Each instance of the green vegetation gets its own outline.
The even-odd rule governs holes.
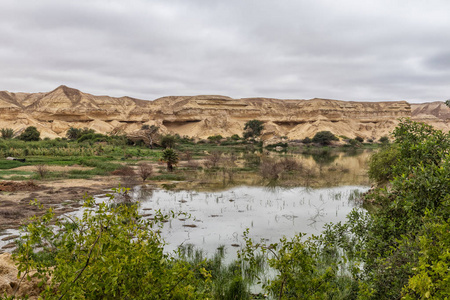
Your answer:
[[[144,220],[138,214],[137,205],[128,205],[115,202],[114,196],[110,196],[110,200],[96,206],[95,201],[91,198],[86,199],[83,206],[85,210],[81,218],[58,220],[51,209],[41,217],[36,217],[22,229],[26,235],[19,243],[18,251],[14,255],[14,259],[18,262],[19,276],[24,278],[33,277],[39,279],[44,289],[40,295],[46,299],[105,299],[162,299],[199,299],[204,299],[210,290],[209,279],[211,275],[205,268],[202,262],[193,266],[182,260],[164,253],[162,240],[157,230],[153,230],[165,219],[169,218],[158,213],[153,221]],[[58,234],[51,228],[50,222],[55,222]],[[37,247],[42,247],[44,251],[36,252]],[[51,276],[51,281],[47,284],[46,279]],[[34,275],[31,270],[38,270]]]
[[[220,135],[215,135],[211,136],[208,136],[210,137],[206,138],[212,142],[218,143],[219,141],[223,139],[224,138]]]
[[[11,139],[14,135],[14,130],[10,128],[3,128],[0,130],[1,136],[4,139]]]
[[[18,136],[18,139],[25,141],[39,141],[40,139],[40,133],[37,129],[36,127],[32,126],[28,127]]]
[[[334,134],[329,131],[321,131],[317,133],[316,133],[314,137],[312,138],[312,142],[317,143],[323,145],[330,145],[332,141],[337,141],[339,140]]]
[[[245,139],[254,138],[252,139],[259,137],[264,129],[264,124],[262,121],[258,120],[251,120],[245,123],[243,136]]]
[[[307,238],[302,234],[271,244],[256,242],[248,238],[248,230],[244,232],[245,246],[241,249],[238,261],[226,266],[222,265],[220,251],[211,261],[189,247],[181,249],[178,255],[165,253],[157,225],[168,217],[157,213],[154,221],[146,221],[137,214],[137,206],[129,203],[125,205],[111,198],[112,202],[100,204],[97,210],[92,209],[95,202],[90,198],[85,201],[85,212],[80,220],[55,220],[51,210],[24,227],[25,235],[15,256],[22,276],[31,275],[30,270],[37,269],[36,277],[42,279],[51,274],[50,282],[44,280],[42,297],[46,299],[66,298],[201,299],[254,299],[263,295],[250,295],[249,288],[251,284],[260,281],[265,292],[273,299],[443,299],[450,297],[450,232],[450,136],[427,125],[406,120],[401,121],[393,133],[393,140],[371,158],[369,176],[380,185],[364,198],[376,208],[370,214],[355,208],[344,223],[328,224],[321,235]],[[250,167],[260,167],[262,176],[274,180],[283,174],[305,172],[304,166],[296,164],[287,157],[281,160],[274,160],[249,152],[244,157]],[[333,156],[328,148],[321,148],[322,152],[313,150],[310,154],[325,165],[333,162]],[[84,159],[80,163],[102,170],[113,170],[113,162]],[[215,156],[233,166],[233,155],[221,152]],[[176,152],[169,148],[164,150],[163,159],[167,162]],[[273,277],[264,280],[260,273],[270,267]],[[160,175],[175,178],[178,174],[168,173]],[[56,221],[57,231],[49,225]]]
[[[162,137],[160,143],[163,148],[174,148],[176,144],[176,137],[172,135],[166,135]]]
[[[173,149],[169,148],[168,148],[163,151],[161,161],[165,162],[167,165],[167,170],[171,172],[173,171],[173,165],[175,165],[177,164],[179,160],[178,155]]]

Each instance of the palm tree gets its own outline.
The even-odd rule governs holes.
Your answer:
[[[167,170],[171,172],[173,171],[173,165],[175,165],[177,164],[179,160],[178,155],[173,149],[169,148],[168,148],[164,150],[162,154],[162,161],[167,163]]]

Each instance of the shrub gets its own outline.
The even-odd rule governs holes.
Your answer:
[[[237,134],[233,134],[231,137],[231,139],[235,141],[240,140],[240,136]]]
[[[170,135],[166,135],[162,137],[161,138],[160,143],[163,148],[174,148],[176,143],[176,139],[175,136]]]
[[[212,142],[215,142],[216,143],[220,141],[220,140],[224,138],[220,135],[214,135],[212,136],[208,136],[210,137],[206,138]]]
[[[208,299],[209,284],[207,280],[210,276],[201,263],[197,265],[190,265],[164,252],[164,243],[157,228],[163,220],[167,219],[169,215],[156,214],[154,220],[148,220],[141,217],[137,205],[133,204],[128,205],[117,203],[114,195],[109,195],[109,200],[97,204],[93,198],[87,198],[83,204],[84,212],[80,218],[57,219],[52,209],[40,217],[34,217],[31,222],[22,228],[23,234],[16,252],[13,256],[18,265],[19,275],[23,280],[37,278],[45,289],[40,296],[45,299],[158,299],[163,295],[163,299]],[[125,189],[119,189],[116,194],[126,193]]]
[[[399,153],[398,149],[394,146],[389,146],[380,150],[380,151],[371,155],[369,162],[369,167],[368,174],[370,179],[375,181],[379,185],[386,183],[391,180],[392,180],[394,175],[391,167],[396,163]]]
[[[380,143],[385,144],[389,143],[389,138],[386,136],[384,136],[380,138],[379,141]]]
[[[358,136],[354,139],[360,143],[363,143],[364,139],[364,138]]]
[[[66,135],[66,137],[70,140],[77,140],[81,135],[82,130],[78,128],[71,127],[67,130]]]
[[[3,128],[0,130],[2,138],[5,139],[11,139],[14,135],[14,130],[10,128]]]
[[[210,167],[216,167],[217,165],[220,161],[223,153],[220,151],[212,151],[206,158],[206,165]]]
[[[311,138],[307,137],[303,139],[302,142],[302,143],[306,144],[310,144],[312,142]]]
[[[322,145],[327,145],[331,144],[332,141],[337,141],[339,140],[334,134],[329,131],[321,131],[317,133],[316,133],[312,140],[312,142],[321,144]]]
[[[49,171],[46,165],[45,165],[40,164],[35,166],[36,172],[38,174],[39,178],[43,179],[48,176]]]
[[[37,129],[37,128],[33,126],[30,126],[26,128],[24,132],[23,132],[19,135],[18,139],[25,141],[39,141],[40,139],[40,133]]]
[[[148,178],[152,176],[153,172],[153,168],[150,164],[146,163],[139,163],[137,172],[138,174],[144,182],[147,178]]]

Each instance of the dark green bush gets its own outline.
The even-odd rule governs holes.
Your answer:
[[[322,145],[327,145],[331,144],[332,141],[337,141],[339,140],[334,134],[329,131],[321,131],[317,133],[316,133],[312,140],[312,142],[321,144]]]
[[[37,129],[37,128],[33,126],[30,126],[26,128],[24,132],[21,133],[18,137],[18,139],[25,141],[39,141],[40,139],[40,133]]]

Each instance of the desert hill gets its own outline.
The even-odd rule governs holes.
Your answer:
[[[286,136],[290,139],[298,139],[313,136],[317,131],[328,130],[337,135],[377,139],[390,133],[401,117],[410,117],[415,120],[427,122],[443,130],[449,130],[450,110],[443,102],[419,104],[410,104],[404,101],[386,102],[360,102],[323,99],[297,100],[284,100],[268,98],[254,98],[234,99],[224,96],[213,95],[191,96],[171,96],[149,101],[125,97],[116,98],[107,96],[96,96],[65,86],[61,86],[47,93],[16,93],[0,91],[0,128],[13,128],[17,133],[29,126],[36,126],[43,137],[64,137],[67,130],[71,127],[82,128],[87,127],[102,133],[131,133],[137,131],[145,124],[159,126],[162,132],[167,132],[199,138],[205,138],[209,136],[219,134],[226,137],[235,134],[242,135],[244,125],[248,120],[257,119],[265,122],[264,138],[268,139],[277,136]]]

